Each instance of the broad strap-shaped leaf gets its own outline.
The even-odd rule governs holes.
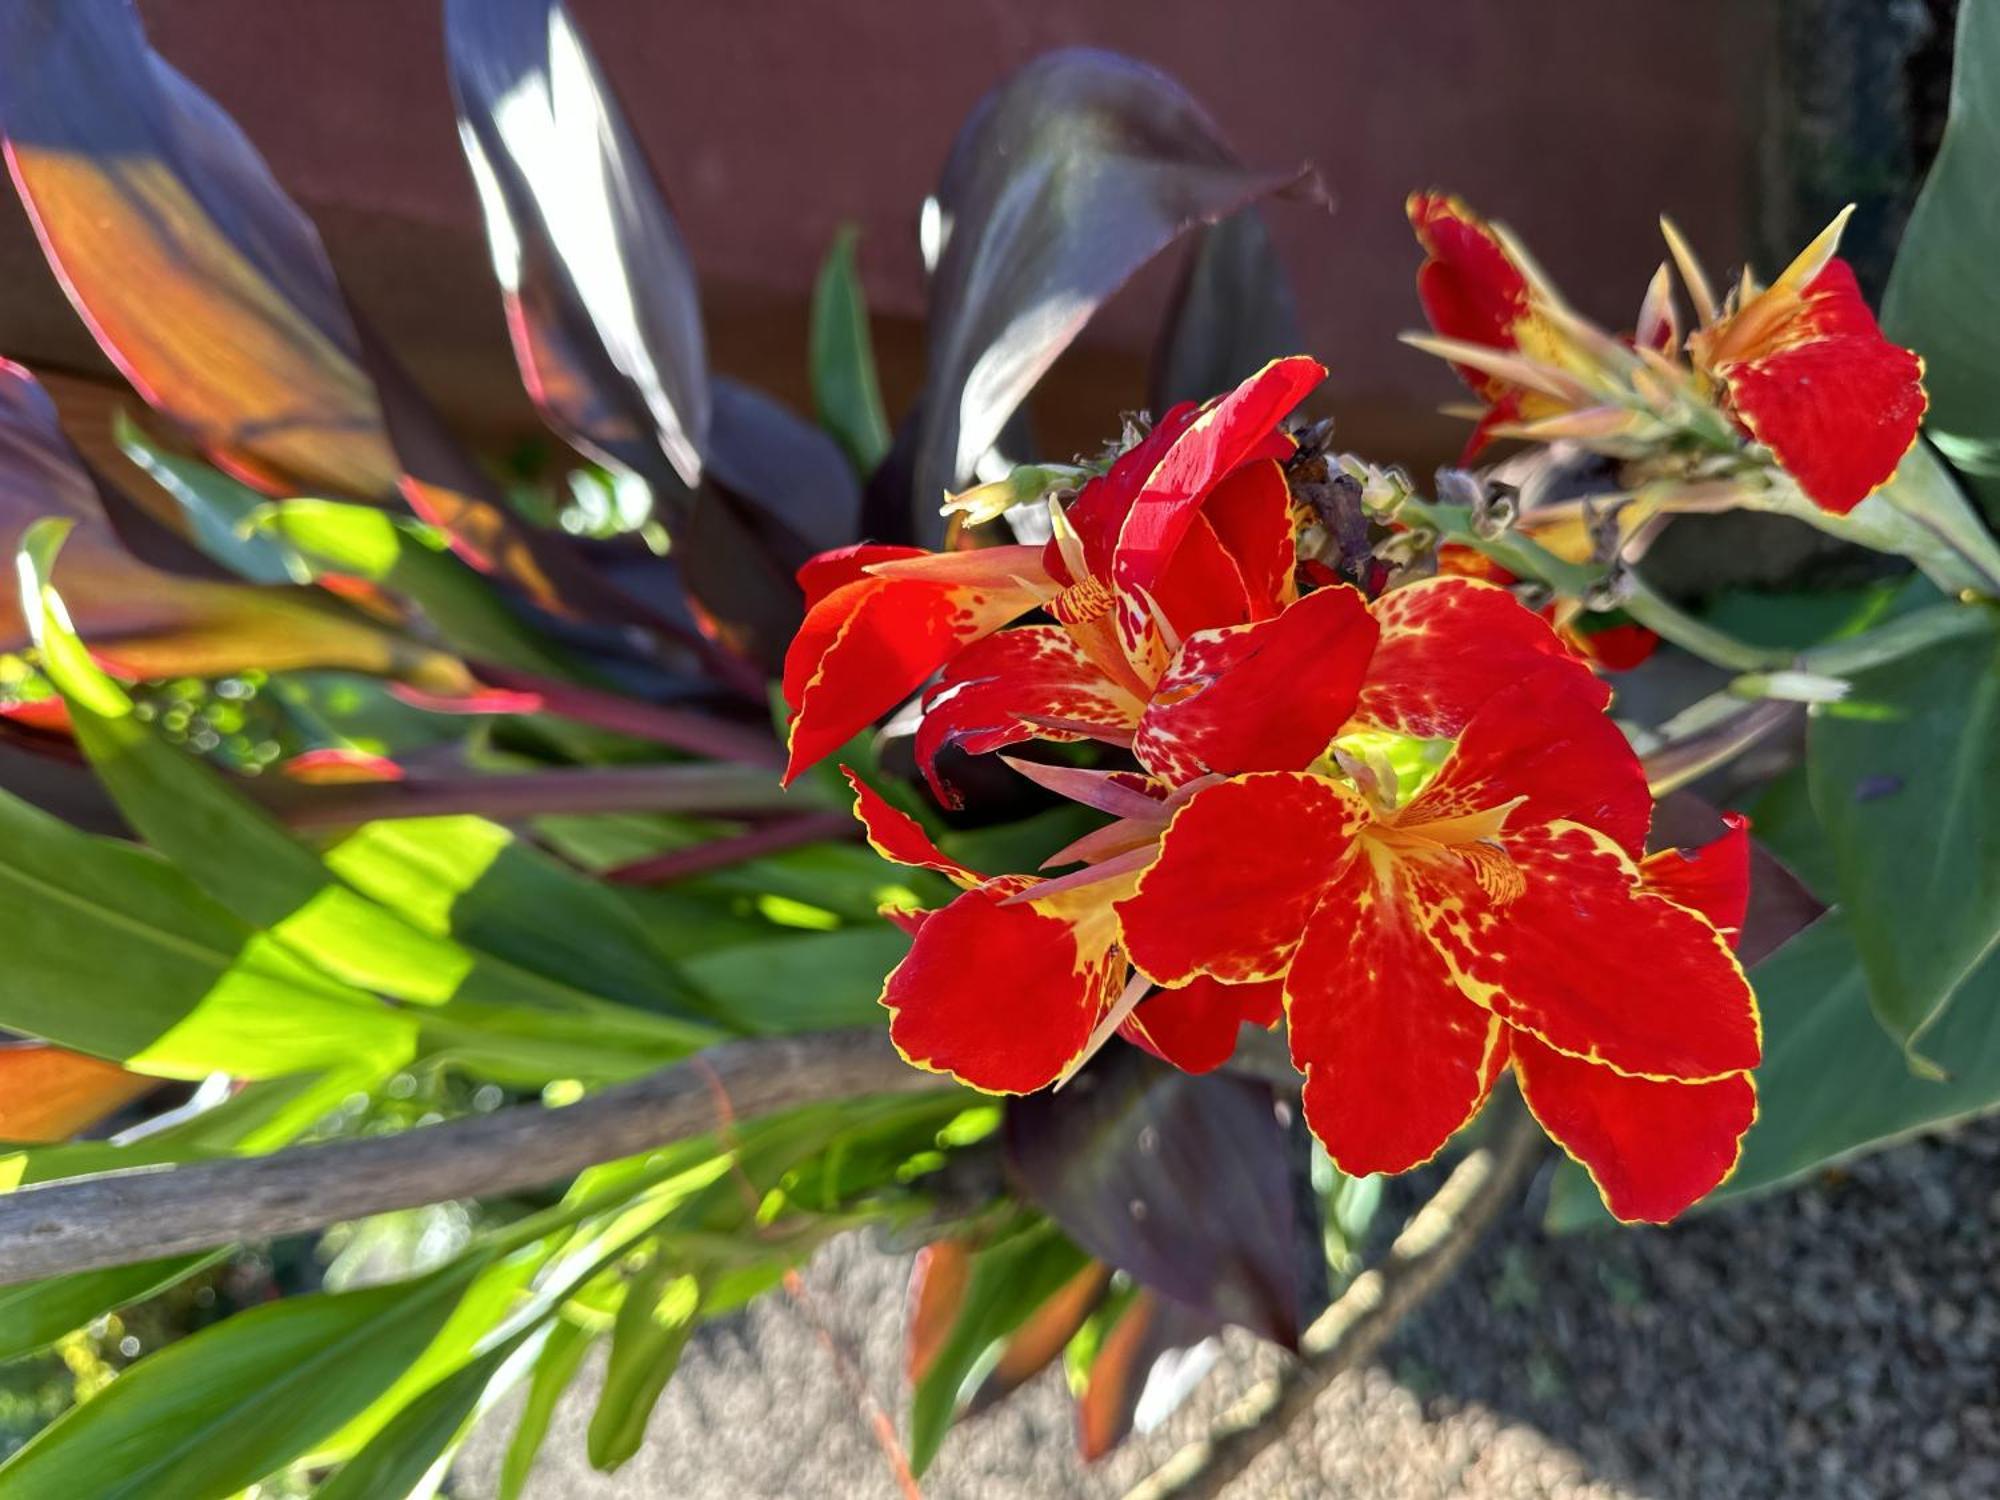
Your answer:
[[[865,295],[856,264],[857,229],[849,223],[840,229],[817,275],[811,309],[809,365],[815,412],[822,427],[840,443],[860,477],[870,475],[888,454],[891,439],[881,397],[869,330]]]
[[[37,1043],[0,1044],[0,1140],[18,1142],[61,1141],[97,1123],[155,1087],[157,1080],[129,1071],[95,1057]]]
[[[1080,1457],[1090,1463],[1105,1456],[1132,1431],[1151,1432],[1177,1409],[1220,1357],[1218,1320],[1150,1291],[1142,1291],[1126,1305],[1104,1335],[1089,1366],[1084,1389],[1078,1401],[1078,1440]]]
[[[1261,208],[1248,207],[1198,231],[1153,356],[1149,387],[1150,410],[1162,414],[1183,401],[1203,401],[1238,384],[1272,361],[1306,347],[1296,301]]]
[[[314,591],[285,585],[258,587],[162,572],[127,552],[105,512],[106,490],[69,443],[49,396],[25,369],[0,360],[0,554],[11,558],[31,524],[49,518],[73,523],[55,573],[76,625],[105,663],[127,677],[210,676],[253,668],[335,667],[401,677],[446,695],[470,689],[471,676],[458,661]],[[0,652],[22,649],[31,634],[17,588],[0,589]]]
[[[1107,297],[1179,235],[1303,178],[1302,168],[1248,170],[1235,157],[1208,116],[1176,82],[1144,64],[1107,52],[1071,48],[1035,59],[980,102],[960,131],[942,174],[934,218],[943,240],[930,295],[929,370],[918,413],[906,513],[884,520],[929,545],[942,534],[936,506],[943,491],[959,488],[1035,384]]]
[[[37,1351],[110,1311],[150,1298],[217,1260],[216,1255],[187,1255],[92,1271],[74,1273],[0,1288],[0,1358],[9,1360]]]
[[[1890,338],[1913,347],[1926,361],[1925,383],[1931,397],[1928,435],[1976,492],[1990,518],[2000,518],[2000,284],[1992,270],[2000,255],[2000,197],[1992,186],[2000,176],[2000,7],[1972,0],[1959,6],[1949,109],[1943,138],[1905,232],[1883,301],[1883,325]]]
[[[419,1356],[445,1322],[479,1262],[472,1258],[413,1281],[279,1301],[242,1313],[165,1348],[136,1365],[95,1398],[72,1409],[0,1467],[0,1498],[89,1495],[107,1500],[154,1500],[157,1496],[220,1497],[234,1494],[290,1462],[365,1406]]]
[[[1294,1207],[1285,1136],[1269,1085],[1228,1074],[1185,1075],[1128,1047],[1104,1053],[1060,1091],[1009,1099],[1003,1123],[1009,1164],[1023,1191],[1091,1254],[1193,1310],[1294,1347],[1304,1324],[1295,1247]]]
[[[305,965],[291,952],[236,920],[158,856],[127,843],[87,835],[10,796],[0,795],[0,885],[11,913],[7,962],[0,966],[0,1025],[157,1076],[198,1079],[217,1069],[248,1077],[270,1077],[375,1055],[403,1061],[414,1051],[416,1035],[411,1019]]]
[[[655,176],[563,0],[446,0],[446,49],[462,138],[478,188],[515,352],[530,394],[556,431],[587,453],[652,476],[663,459],[690,490],[701,478],[712,407],[697,289],[687,252]]]
[[[1821,709],[1809,726],[1808,763],[1813,806],[1833,848],[1842,908],[1869,981],[1870,1000],[1885,1029],[1913,1053],[1934,1051],[1922,1038],[1964,981],[2000,945],[2000,627],[1986,626],[1853,676],[1849,698]],[[1956,1061],[1936,1053],[1946,1070]]]
[[[350,316],[314,227],[280,187],[253,145],[218,106],[150,49],[135,8],[123,0],[28,0],[0,16],[0,124],[9,166],[53,270],[104,350],[143,397],[223,467],[267,494],[332,494],[389,504],[401,498],[442,526],[474,565],[505,574],[546,605],[583,592],[559,554],[515,522],[449,442],[414,389]]]

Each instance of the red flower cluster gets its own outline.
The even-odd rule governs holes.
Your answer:
[[[1718,301],[1702,269],[1670,224],[1663,226],[1699,323],[1682,339],[1665,266],[1656,275],[1631,336],[1614,340],[1568,309],[1512,239],[1452,197],[1428,192],[1410,197],[1408,215],[1427,257],[1417,276],[1420,300],[1441,341],[1427,346],[1447,356],[1486,408],[1465,452],[1468,462],[1491,436],[1570,437],[1624,451],[1673,434],[1684,413],[1720,413],[1737,435],[1757,441],[1818,507],[1844,516],[1892,476],[1914,443],[1927,405],[1919,356],[1886,340],[1862,297],[1850,266],[1834,255],[1846,213],[1810,244],[1768,288],[1748,274]]]
[[[853,777],[857,813],[886,857],[947,874],[964,892],[939,911],[896,914],[915,941],[884,989],[895,1042],[910,1060],[990,1091],[1026,1092],[1056,1083],[1115,1032],[1192,1071],[1225,1061],[1242,1022],[1287,1023],[1309,1123],[1338,1165],[1353,1173],[1402,1171],[1427,1159],[1480,1108],[1502,1069],[1512,1066],[1536,1118],[1593,1173],[1612,1211],[1625,1219],[1667,1220],[1724,1179],[1753,1116],[1759,1032],[1753,996],[1730,950],[1747,898],[1747,838],[1741,827],[1702,851],[1643,854],[1652,805],[1638,759],[1604,712],[1609,692],[1545,623],[1498,586],[1460,577],[1433,578],[1369,600],[1345,585],[1298,593],[1281,420],[1324,374],[1311,360],[1280,360],[1205,408],[1180,407],[1058,514],[1050,544],[935,555],[877,549],[820,559],[806,569],[815,602],[787,663],[794,774],[944,669],[924,695],[918,755],[935,788],[943,745],[985,752],[1028,738],[1097,740],[1130,750],[1136,769],[1099,771],[1014,763],[1040,783],[1113,819],[1048,862],[1082,867],[1062,876],[981,875],[950,859],[907,817]],[[1035,606],[1057,623],[999,629]]]

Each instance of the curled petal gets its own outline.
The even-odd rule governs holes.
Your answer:
[[[1028,884],[1018,877],[1004,877],[973,888],[922,921],[909,954],[889,976],[881,1001],[891,1014],[890,1035],[901,1054],[916,1067],[949,1074],[968,1086],[991,1093],[1025,1093],[1049,1086],[1084,1051],[1098,1022],[1121,993],[1125,975],[1106,889],[1098,887],[1045,901],[1005,902]]]
[[[1029,586],[939,582],[915,578],[888,578],[870,575],[832,589],[813,606],[788,650],[783,675],[784,698],[791,711],[787,783],[914,692],[935,671],[959,651],[1037,605]]]
[[[1332,780],[1304,773],[1269,772],[1221,782],[1200,791],[1178,811],[1163,837],[1158,859],[1140,877],[1136,893],[1117,907],[1132,964],[1155,983],[1175,987],[1203,973],[1234,984],[1283,976],[1321,894],[1353,854],[1357,835],[1369,823],[1369,810],[1359,797]]]
[[[855,794],[854,811],[873,849],[888,860],[906,866],[933,870],[970,889],[983,878],[940,851],[918,821],[893,806],[848,767],[842,766],[841,771]]]
[[[1564,663],[1582,679],[1590,679],[1589,669],[1571,654],[1552,628],[1502,588],[1465,577],[1437,577],[1390,591],[1372,605],[1382,635],[1355,713],[1360,721],[1397,733],[1426,738],[1459,736],[1473,715],[1494,693],[1553,663]]]
[[[1353,711],[1376,644],[1377,626],[1360,594],[1349,586],[1332,586],[1303,597],[1275,618],[1232,628],[1205,631],[1189,638],[1167,667],[1139,723],[1132,745],[1141,762],[1157,775],[1180,782],[1211,772],[1227,774],[1305,766],[1321,755]]]
[[[1339,1168],[1352,1175],[1403,1172],[1429,1159],[1483,1104],[1505,1056],[1505,1028],[1496,1016],[1469,1001],[1459,990],[1442,955],[1426,940],[1424,902],[1436,898],[1403,877],[1400,860],[1373,852],[1355,860],[1315,909],[1283,987],[1294,1063],[1305,1076],[1303,1104],[1308,1124]]]
[[[1156,990],[1143,1001],[1120,1027],[1120,1034],[1156,1057],[1191,1074],[1212,1071],[1233,1056],[1241,1026],[1246,1023],[1267,1027],[1275,1024],[1282,1011],[1282,985],[1276,981],[1231,985],[1203,976],[1179,988]]]
[[[1760,1056],[1760,1030],[1754,996],[1725,939],[1705,918],[1645,889],[1629,856],[1606,835],[1577,823],[1559,822],[1504,832],[1504,846],[1519,880],[1510,890],[1488,891],[1458,879],[1435,900],[1428,929],[1469,997],[1559,1051],[1636,1076],[1702,1081],[1754,1068]],[[1425,860],[1425,878],[1442,863]]]
[[[1068,523],[1081,543],[1088,576],[1110,578],[1118,536],[1129,510],[1156,466],[1201,411],[1195,402],[1185,402],[1168,411],[1138,443],[1117,458],[1107,473],[1087,483],[1067,512]],[[1082,581],[1066,564],[1057,541],[1052,539],[1044,546],[1043,563],[1049,575],[1065,585]]]
[[[1474,714],[1443,766],[1423,792],[1397,815],[1397,827],[1421,833],[1424,826],[1472,817],[1513,802],[1508,827],[1568,819],[1599,829],[1635,859],[1643,849],[1653,807],[1643,765],[1620,730],[1603,712],[1608,690],[1586,670],[1547,666],[1495,694]]]
[[[1646,889],[1703,915],[1734,948],[1739,940],[1750,897],[1750,856],[1749,819],[1740,813],[1724,813],[1725,834],[1697,848],[1666,848],[1640,862],[1641,880]]]
[[[1207,494],[1240,464],[1290,451],[1291,442],[1276,426],[1325,377],[1325,368],[1310,358],[1296,356],[1271,362],[1228,394],[1211,403],[1175,440],[1134,500],[1120,530],[1111,577],[1119,597],[1119,626],[1129,649],[1136,651],[1153,624],[1141,601],[1156,594],[1168,564]]]
[[[1197,631],[1245,623],[1253,617],[1247,586],[1234,557],[1226,548],[1204,512],[1194,515],[1159,583],[1155,598],[1159,613],[1175,637],[1182,639]]]
[[[1431,326],[1444,337],[1504,350],[1517,348],[1517,326],[1530,315],[1531,291],[1528,279],[1488,224],[1456,197],[1435,192],[1412,194],[1406,203],[1407,216],[1427,258],[1417,274],[1418,295]],[[1507,394],[1506,383],[1468,366],[1454,365],[1456,372],[1475,391],[1490,401]]]
[[[1084,737],[1082,728],[1051,729],[1046,723],[1106,727],[1113,743],[1125,743],[1139,719],[1142,704],[1123,686],[1110,680],[1060,626],[1027,626],[996,633],[970,646],[950,663],[938,684],[928,691],[915,742],[916,759],[938,800],[950,808],[962,804],[957,792],[941,779],[935,762],[944,749],[953,745],[970,754],[987,753],[1030,738],[1071,741]]]
[[[1201,512],[1235,563],[1245,587],[1252,620],[1272,617],[1295,599],[1296,549],[1290,506],[1290,492],[1281,466],[1273,460],[1245,464],[1213,490]]]
[[[810,559],[797,570],[796,578],[804,597],[804,605],[809,610],[836,589],[869,577],[868,569],[879,563],[929,556],[922,548],[862,543],[823,552]]]
[[[1746,347],[1732,350],[1712,371],[1726,385],[1732,410],[1751,435],[1771,449],[1778,462],[1819,506],[1844,516],[1892,476],[1916,439],[1927,404],[1921,359],[1883,337],[1846,263],[1835,258],[1797,294],[1776,286],[1765,297],[1787,300],[1786,315]],[[1738,319],[1757,314],[1754,303]]]
[[[1622,1221],[1666,1223],[1724,1181],[1736,1166],[1743,1137],[1756,1117],[1755,1088],[1748,1074],[1737,1074],[1701,1084],[1633,1078],[1552,1050],[1530,1037],[1514,1036],[1514,1067],[1526,1102],[1545,1132],[1588,1170],[1611,1213]]]

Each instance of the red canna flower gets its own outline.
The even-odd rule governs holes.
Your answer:
[[[784,694],[791,713],[789,780],[917,690],[942,666],[945,674],[925,695],[919,759],[939,799],[956,806],[956,796],[937,774],[936,758],[948,744],[981,753],[1029,738],[1127,743],[1153,685],[1179,641],[1195,631],[1272,617],[1296,595],[1289,497],[1278,463],[1295,445],[1277,425],[1325,375],[1316,361],[1297,357],[1274,362],[1207,406],[1184,403],[1082,490],[1069,509],[1051,507],[1057,534],[1046,544],[932,554],[917,549],[862,546],[822,555],[800,571],[809,613],[785,661]],[[1036,607],[1046,609],[1059,624],[994,633]]]
[[[1117,909],[1127,954],[1142,975],[1169,985],[1202,975],[1237,983],[1282,980],[1293,1060],[1305,1075],[1306,1118],[1336,1163],[1353,1174],[1403,1171],[1427,1159],[1481,1107],[1501,1069],[1510,1065],[1543,1128],[1590,1169],[1613,1212],[1623,1219],[1668,1220],[1727,1176],[1752,1117],[1759,1032],[1754,1000],[1727,942],[1747,900],[1747,849],[1740,830],[1691,860],[1677,852],[1641,859],[1651,802],[1637,758],[1602,711],[1609,694],[1584,672],[1557,665],[1494,690],[1464,721],[1440,767],[1412,797],[1354,769],[1340,750],[1310,768],[1233,777],[1198,790],[1169,824],[1155,859]]]
[[[1662,224],[1699,322],[1682,342],[1664,264],[1648,289],[1633,336],[1615,339],[1569,309],[1506,231],[1480,218],[1457,199],[1428,192],[1411,196],[1407,213],[1427,257],[1418,274],[1418,294],[1438,338],[1411,341],[1448,359],[1483,402],[1464,460],[1469,461],[1493,435],[1572,439],[1620,457],[1681,464],[1741,448],[1745,436],[1760,444],[1806,496],[1831,514],[1845,515],[1892,476],[1915,441],[1927,405],[1920,358],[1884,338],[1846,263],[1833,255],[1847,215],[1843,213],[1766,289],[1748,274],[1718,302],[1702,269],[1670,223]]]

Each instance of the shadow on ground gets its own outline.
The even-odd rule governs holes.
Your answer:
[[[1550,1240],[1537,1230],[1531,1201],[1389,1347],[1380,1366],[1342,1379],[1283,1448],[1264,1457],[1231,1493],[1243,1496],[1429,1500],[1433,1497],[1642,1497],[1984,1500],[2000,1488],[2000,1120],[1891,1151],[1797,1190],[1664,1229]],[[886,1464],[807,1316],[777,1296],[702,1335],[662,1401],[643,1452],[614,1477],[593,1473],[582,1458],[592,1382],[583,1381],[560,1413],[529,1492],[536,1500],[724,1495],[736,1500],[896,1497]],[[1056,1373],[952,1435],[923,1487],[932,1500],[1120,1496],[1279,1358],[1243,1339],[1175,1419],[1087,1470],[1076,1462],[1070,1405]],[[850,1239],[829,1248],[807,1272],[815,1309],[884,1403],[901,1416],[900,1362],[906,1261]],[[488,1497],[514,1409],[510,1403],[472,1440],[455,1475],[455,1494]]]

